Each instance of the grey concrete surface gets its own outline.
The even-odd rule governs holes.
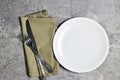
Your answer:
[[[60,68],[60,72],[58,75],[51,77],[48,78],[48,80],[120,80],[120,0],[0,0],[0,80],[38,80],[38,78],[30,78],[26,75],[26,71],[24,59],[24,55],[22,46],[22,42],[17,39],[17,36],[21,34],[21,33],[18,16],[23,16],[27,14],[35,12],[40,11],[43,9],[47,9],[50,15],[56,17],[59,25],[62,21],[63,21],[69,18],[78,16],[87,17],[91,18],[98,21],[103,27],[106,30],[110,40],[110,49],[108,57],[102,65],[94,71],[82,74],[77,74],[69,72],[62,68]]]

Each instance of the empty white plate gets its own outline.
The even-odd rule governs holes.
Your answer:
[[[109,48],[109,42],[108,37],[105,31],[99,23],[91,19],[83,17],[76,17],[78,18],[73,18],[66,21],[59,27],[54,37],[53,42],[53,49],[55,56],[60,64],[65,68],[71,71],[79,73],[88,72],[93,70],[100,66],[103,62],[107,56]]]

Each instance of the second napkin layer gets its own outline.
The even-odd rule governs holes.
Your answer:
[[[57,19],[48,17],[48,14],[46,10],[43,10],[43,11],[36,13],[24,16],[25,17],[20,17],[22,30],[23,38],[25,37],[23,36],[27,36],[26,25],[26,20],[29,20],[32,31],[35,39],[38,50],[41,56],[42,57],[44,58],[46,62],[47,62],[51,65],[53,69],[53,73],[48,73],[44,67],[44,69],[47,76],[54,75],[58,73],[59,71],[59,65],[55,59],[53,54],[52,45],[53,38],[56,28],[56,20]],[[24,44],[25,55],[27,62],[26,60],[27,64],[25,64],[29,67],[27,67],[28,69],[28,74],[30,77],[39,76],[38,70],[35,57],[33,52],[32,51],[28,46]]]

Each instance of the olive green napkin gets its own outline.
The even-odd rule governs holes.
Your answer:
[[[48,17],[48,14],[46,10],[43,10],[43,11],[32,14],[27,15],[22,17],[20,17],[21,24],[23,37],[24,39],[24,36],[27,36],[26,25],[26,20],[29,20],[32,31],[37,45],[38,50],[40,54],[44,59],[47,62],[51,65],[54,71],[52,72],[54,73],[48,73],[44,67],[44,69],[47,76],[54,75],[58,73],[59,71],[59,65],[55,59],[53,54],[52,45],[53,38],[56,28],[56,19],[51,17]],[[25,56],[27,64],[26,64],[28,67],[27,66],[28,70],[28,75],[31,77],[39,76],[38,69],[36,62],[35,56],[32,51],[28,46],[24,44]]]

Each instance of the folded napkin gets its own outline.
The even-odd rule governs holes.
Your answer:
[[[48,17],[48,12],[45,10],[43,10],[43,11],[32,14],[27,15],[22,17],[20,17],[21,24],[23,37],[24,39],[24,36],[27,36],[26,25],[26,21],[27,19],[30,23],[31,28],[35,39],[38,50],[39,53],[41,57],[43,57],[46,62],[52,66],[53,70],[53,72],[52,73],[48,73],[46,69],[44,68],[46,75],[48,76],[57,74],[59,71],[59,65],[54,57],[52,47],[52,43],[54,34],[57,27],[56,26],[56,19],[51,17]],[[24,44],[24,48],[26,61],[27,64],[26,65],[28,69],[28,75],[31,77],[39,76],[38,68],[37,65],[34,53],[32,51],[28,46]]]

